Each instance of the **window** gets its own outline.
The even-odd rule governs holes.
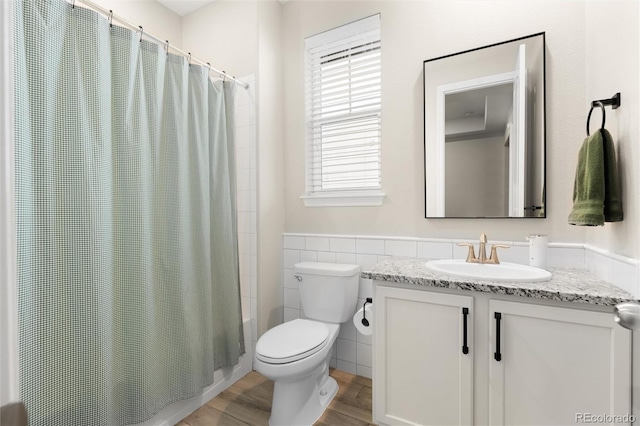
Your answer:
[[[302,197],[306,206],[328,206],[381,205],[384,195],[381,191],[381,163],[380,159],[381,127],[381,58],[380,15],[375,15],[305,39],[306,94],[306,195]]]

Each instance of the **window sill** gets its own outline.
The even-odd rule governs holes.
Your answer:
[[[299,197],[303,200],[305,207],[344,207],[367,206],[382,206],[385,195],[382,191],[358,191],[356,192],[344,192],[318,193],[311,195],[306,195]]]

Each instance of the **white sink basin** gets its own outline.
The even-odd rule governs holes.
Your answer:
[[[466,261],[458,259],[448,259],[446,260],[438,260],[427,262],[426,266],[428,270],[435,273],[476,280],[481,280],[503,282],[538,282],[551,280],[552,274],[542,269],[525,265],[504,262],[499,264],[489,264],[467,263]]]

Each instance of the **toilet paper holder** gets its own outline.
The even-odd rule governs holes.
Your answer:
[[[366,300],[363,305],[363,313],[362,324],[366,327],[368,327],[370,325],[369,320],[366,319],[366,304],[368,303],[372,304],[373,302],[372,298],[366,298]]]

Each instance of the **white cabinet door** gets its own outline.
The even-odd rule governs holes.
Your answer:
[[[588,422],[585,415],[629,415],[631,408],[631,333],[614,323],[612,314],[579,310],[491,300],[490,305],[491,336],[490,381],[490,425],[572,425]]]
[[[462,296],[377,286],[375,294],[374,355],[374,421],[379,424],[396,425],[405,424],[416,425],[468,425],[472,423],[473,338],[473,297]]]

